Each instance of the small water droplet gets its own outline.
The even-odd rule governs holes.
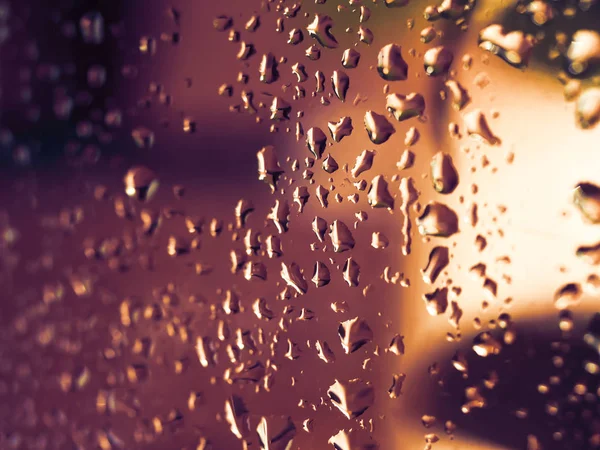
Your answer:
[[[153,171],[144,166],[137,166],[130,169],[126,174],[124,178],[125,192],[128,196],[136,199],[140,201],[148,201],[153,197],[157,190],[159,185],[158,179]]]

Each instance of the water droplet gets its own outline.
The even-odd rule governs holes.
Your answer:
[[[323,170],[329,174],[333,173],[339,169],[339,166],[335,160],[331,155],[328,155],[324,160],[322,166]]]
[[[375,144],[383,144],[395,133],[395,129],[385,116],[376,113],[372,111],[367,111],[364,118],[364,124],[370,139]]]
[[[448,288],[443,288],[441,289],[437,289],[433,292],[423,294],[423,300],[425,301],[427,312],[432,316],[444,314],[448,306]]]
[[[260,320],[271,320],[275,317],[273,313],[268,307],[266,299],[262,297],[256,299],[252,306],[252,309],[256,317]]]
[[[254,206],[252,202],[243,198],[238,201],[235,208],[236,226],[238,229],[244,227],[246,223],[248,217],[251,212],[254,211]]]
[[[406,378],[406,374],[402,373],[398,374],[392,374],[392,384],[388,390],[389,397],[392,399],[400,398],[399,397],[402,393],[403,384]]]
[[[240,49],[237,54],[236,58],[242,61],[246,61],[247,60],[256,53],[256,51],[253,45],[253,44],[242,41],[240,44]]]
[[[334,70],[332,76],[332,84],[334,92],[338,99],[344,102],[350,85],[350,80],[348,76],[345,72],[338,70]]]
[[[328,122],[328,127],[331,134],[335,142],[340,142],[345,136],[350,136],[353,130],[352,120],[350,116],[346,116],[340,118],[337,123],[332,121]]]
[[[562,286],[555,292],[554,297],[554,304],[557,309],[561,310],[569,308],[577,305],[580,303],[583,292],[579,283],[569,283]]]
[[[225,418],[230,427],[231,432],[239,439],[247,437],[250,432],[250,428],[248,416],[248,411],[242,398],[242,397],[233,394],[231,398],[225,402]]]
[[[104,40],[105,29],[104,18],[102,14],[98,12],[87,12],[80,18],[79,25],[83,41],[87,44],[101,44]]]
[[[600,35],[597,31],[591,30],[579,29],[573,35],[572,40],[568,48],[566,55],[569,61],[569,72],[575,75],[579,75],[585,72],[588,68],[590,63],[597,63],[600,59]]]
[[[333,445],[336,450],[378,450],[379,446],[366,432],[352,428],[349,431],[341,430],[335,435],[331,437],[328,441],[329,444]]]
[[[136,199],[140,201],[148,201],[153,197],[157,190],[159,185],[158,179],[153,171],[146,167],[142,166],[137,166],[130,169],[126,174],[124,178],[125,192],[128,196]]]
[[[374,208],[378,208],[382,207],[384,208],[393,209],[394,205],[394,199],[390,193],[388,189],[388,184],[382,175],[377,175],[372,181],[372,183],[368,193],[368,202],[370,206]]]
[[[336,380],[334,384],[329,387],[327,393],[334,405],[349,419],[353,419],[363,414],[374,402],[374,388],[369,384],[357,378],[349,381],[343,384]]]
[[[501,343],[494,338],[489,332],[482,332],[477,335],[473,340],[473,347],[472,347],[476,354],[482,357],[486,357],[491,355],[495,355],[499,354],[502,348]]]
[[[580,246],[577,250],[575,254],[588,264],[592,265],[596,265],[600,264],[600,242],[594,245],[586,246]]]
[[[231,17],[225,15],[221,15],[213,19],[213,24],[214,28],[218,31],[223,32],[229,29],[233,25],[233,21]]]
[[[270,52],[263,55],[259,68],[260,80],[261,81],[267,84],[271,84],[279,79],[279,74],[277,68],[278,65],[274,55]]]
[[[343,269],[343,278],[350,287],[354,287],[358,286],[359,282],[360,272],[360,267],[356,261],[351,257],[345,262]]]
[[[586,129],[594,127],[600,119],[600,88],[588,88],[578,98],[576,105],[576,119],[577,123],[582,129]]]
[[[501,142],[492,132],[488,124],[486,117],[480,109],[474,109],[463,116],[464,122],[468,135],[488,144],[489,145],[494,145]]]
[[[328,206],[328,202],[329,190],[324,187],[325,186],[319,185],[316,190],[316,196],[320,203],[323,208],[327,208]]]
[[[319,48],[315,45],[311,45],[305,52],[305,54],[310,60],[314,61],[319,60],[321,56],[321,52]]]
[[[360,57],[361,56],[359,52],[353,48],[349,48],[344,51],[342,58],[342,67],[349,69],[355,68],[359,65]]]
[[[366,321],[357,317],[340,323],[338,331],[344,351],[348,354],[354,352],[373,339],[373,333]]]
[[[316,216],[312,223],[312,229],[315,234],[320,242],[324,242],[325,234],[327,231],[327,222],[323,219],[317,216]],[[353,247],[354,243],[352,243]]]
[[[454,56],[451,50],[443,46],[438,46],[428,49],[425,53],[423,58],[425,71],[426,71],[427,75],[434,77],[444,75],[448,72],[453,61]]]
[[[582,182],[577,185],[573,192],[573,203],[580,211],[583,216],[590,222],[594,224],[600,223],[600,187],[594,184],[586,182]]]
[[[261,23],[260,16],[257,14],[253,14],[250,18],[246,23],[244,29],[249,32],[254,32],[257,30]]]
[[[303,212],[303,209],[309,199],[310,195],[306,186],[298,186],[294,191],[293,196],[294,202],[298,204],[298,212],[301,213]]]
[[[396,163],[396,167],[400,170],[405,170],[410,168],[413,167],[415,160],[415,154],[411,151],[407,149],[405,149],[402,154],[400,160]]]
[[[430,26],[425,28],[421,30],[420,34],[420,38],[421,42],[426,43],[433,41],[437,35],[437,33],[434,27]]]
[[[448,237],[458,232],[458,218],[455,212],[450,208],[444,204],[437,202],[430,202],[425,207],[421,216],[417,218],[416,222],[420,233],[425,236],[431,236]]]
[[[325,264],[317,260],[314,267],[314,274],[312,278],[312,281],[318,289],[319,288],[328,285],[330,281],[330,272],[326,264]]]
[[[263,415],[257,427],[257,433],[258,435],[260,448],[264,450],[283,450],[291,448],[293,439],[296,434],[296,428],[290,417],[264,417]]]
[[[403,121],[415,117],[422,116],[425,110],[425,101],[423,95],[416,93],[411,93],[407,95],[395,94],[391,94],[386,97],[386,109],[399,121]]]
[[[400,191],[402,199],[402,203],[400,208],[403,215],[403,221],[402,230],[403,240],[402,251],[405,256],[411,253],[411,224],[409,212],[410,207],[415,203],[418,197],[418,192],[414,185],[414,180],[410,177],[405,177],[401,179],[400,186]]]
[[[368,45],[372,44],[374,37],[373,33],[370,29],[365,27],[361,25],[358,31],[359,41],[364,43]]]
[[[327,141],[327,138],[325,134],[321,129],[317,127],[313,127],[308,130],[307,135],[306,142],[309,149],[312,154],[318,159],[321,157],[325,149]]]
[[[352,176],[355,178],[372,167],[375,152],[370,150],[364,150],[357,158],[354,167],[351,171]]]
[[[364,23],[368,21],[371,16],[371,10],[366,6],[361,4],[360,11],[359,23]]]
[[[294,45],[297,45],[303,41],[304,40],[304,36],[302,30],[297,28],[293,28],[289,33],[288,41],[288,44]]]
[[[269,184],[273,193],[277,187],[277,182],[279,178],[284,171],[281,167],[274,147],[272,146],[265,146],[257,153],[258,165],[258,170],[259,180],[264,181]]]
[[[149,148],[153,147],[154,143],[154,132],[148,128],[142,127],[138,127],[134,129],[131,134],[134,141],[139,148]]]
[[[401,47],[395,44],[388,44],[381,49],[378,55],[378,60],[377,69],[379,74],[384,80],[391,81],[399,81],[406,80],[408,76],[408,65],[404,60],[401,54]]]
[[[447,247],[443,246],[439,246],[434,248],[433,248],[429,255],[428,262],[425,268],[421,272],[425,283],[430,284],[434,284],[441,272],[446,268],[449,263],[449,251]]]
[[[300,294],[305,294],[308,289],[308,284],[305,279],[301,271],[299,266],[295,263],[286,264],[282,262],[281,265],[281,277],[287,284],[289,286],[296,290]]]
[[[351,232],[345,224],[345,223],[339,220],[335,220],[331,225],[330,236],[333,246],[335,252],[340,253],[354,248],[355,242]]]
[[[462,406],[461,405],[461,410],[464,414],[468,414],[473,408],[482,408],[486,406],[487,402],[481,393],[479,387],[475,386],[465,388],[465,399]]]
[[[299,63],[295,63],[292,67],[292,72],[297,78],[298,83],[302,83],[308,79],[308,75],[306,72],[305,66],[303,64]]]
[[[287,232],[288,228],[289,216],[290,212],[289,205],[286,199],[282,200],[277,199],[274,206],[266,218],[272,220],[276,227],[279,233]]]
[[[478,40],[480,48],[490,52],[498,56],[511,65],[517,67],[523,67],[527,66],[533,47],[535,44],[535,39],[530,35],[526,35],[521,31],[514,31],[506,33],[501,25],[497,24],[493,24],[488,26],[480,31]]]
[[[385,249],[389,245],[389,241],[388,239],[383,233],[379,232],[373,232],[372,236],[371,245],[373,248],[378,249]]]
[[[307,26],[307,30],[310,36],[319,42],[323,47],[330,48],[338,48],[338,43],[334,36],[331,33],[331,29],[333,25],[333,21],[331,17],[323,14],[315,14],[313,22]]]
[[[452,101],[452,105],[455,110],[459,111],[463,109],[469,102],[470,98],[467,92],[460,83],[454,80],[448,80],[445,84],[450,91],[453,97]]]
[[[439,152],[431,159],[431,177],[434,189],[438,192],[444,194],[452,193],[458,185],[459,181],[459,177],[458,172],[454,165],[450,154]]]

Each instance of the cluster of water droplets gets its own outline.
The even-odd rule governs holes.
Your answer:
[[[0,354],[0,372],[13,381],[0,383],[0,392],[16,402],[13,411],[3,411],[2,445],[14,449],[87,448],[174,448],[204,450],[225,448],[211,432],[224,426],[243,449],[334,448],[344,450],[377,449],[377,430],[391,418],[378,412],[402,401],[405,384],[429,376],[440,391],[459,390],[461,398],[452,406],[463,414],[490,407],[503,384],[503,360],[516,361],[520,332],[509,312],[510,256],[491,253],[493,244],[505,236],[501,225],[507,206],[486,204],[455,159],[470,159],[473,170],[495,170],[512,162],[512,153],[503,161],[492,152],[503,143],[494,131],[494,114],[485,103],[477,109],[471,102],[490,83],[485,71],[472,74],[473,89],[458,81],[457,73],[470,71],[475,59],[496,55],[514,68],[526,69],[541,38],[490,23],[478,32],[479,55],[457,55],[436,22],[465,31],[476,2],[447,0],[420,8],[420,18],[408,18],[407,31],[416,34],[423,47],[406,49],[401,42],[380,42],[369,24],[387,15],[402,15],[408,0],[317,2],[313,5],[283,1],[264,1],[250,16],[221,15],[213,19],[215,36],[232,42],[231,58],[239,61],[240,73],[222,75],[226,81],[215,89],[233,114],[253,114],[258,124],[286,137],[286,146],[269,142],[255,150],[257,177],[266,184],[258,199],[244,194],[224,218],[200,213],[179,183],[165,196],[159,168],[134,165],[124,172],[118,186],[93,185],[59,211],[46,214],[35,226],[50,240],[70,239],[61,251],[79,255],[57,271],[60,255],[50,249],[27,261],[28,272],[43,279],[41,292],[23,291],[18,310],[1,339],[15,345]],[[594,359],[600,348],[600,328],[595,318],[581,335],[588,351],[583,361],[568,348],[576,327],[571,311],[587,293],[598,294],[600,279],[594,273],[557,288],[554,300],[562,339],[545,346],[554,371],[537,385],[547,416],[565,418],[553,422],[553,442],[571,439],[600,447],[595,415],[598,387],[592,385],[600,367]],[[600,59],[600,37],[595,30],[579,30],[566,41],[558,36],[550,58],[565,60],[566,70],[559,76],[580,128],[593,128],[600,119],[600,88],[584,76]],[[400,321],[386,316],[388,292],[401,303],[417,302],[410,289],[416,289],[422,310],[434,320],[443,315],[447,341],[456,349],[447,362],[428,361],[427,373],[403,371],[405,347]],[[94,164],[124,118],[121,106],[105,105],[74,125],[79,140],[64,147],[70,163]],[[118,27],[109,28],[100,12],[87,11],[76,22],[62,21],[62,33],[87,45],[102,45],[109,33],[118,37]],[[88,93],[73,96],[59,86],[54,93],[53,112],[66,119],[76,105],[92,105],[95,91],[106,84],[107,68],[97,64],[85,71]],[[465,152],[427,148],[435,95],[452,108],[447,133]],[[440,413],[419,415],[426,449],[461,432],[454,420]],[[0,254],[6,274],[19,265],[20,230],[3,214],[0,218]],[[600,186],[584,180],[573,190],[573,203],[590,224],[600,224]],[[140,36],[138,52],[149,57],[160,52],[159,42],[175,46],[183,36],[178,25],[182,12],[169,7],[172,29],[157,36]],[[558,11],[551,1],[520,2],[517,10],[541,27],[571,10]],[[1,129],[1,143],[18,165],[31,164],[34,144],[20,142],[9,129]],[[153,151],[161,145],[150,125],[136,125],[127,130],[128,140],[141,151]],[[463,287],[452,278],[466,272],[481,296],[481,317],[465,313]],[[293,50],[276,56],[268,45],[254,45],[254,37],[273,25],[279,38]],[[156,102],[169,106],[173,100],[160,83],[153,83],[138,108]],[[590,266],[600,265],[600,243],[583,243],[575,252]],[[110,285],[115,273],[142,294],[116,295]],[[419,77],[442,92],[411,92],[403,84]],[[52,82],[63,68],[38,64],[37,77]],[[362,77],[382,86],[375,99],[361,93]],[[192,134],[203,125],[184,113],[179,129]],[[454,256],[467,239],[472,261],[458,261]],[[20,93],[34,123],[36,107],[29,104],[27,82]],[[97,219],[113,224],[112,234],[94,232]],[[540,438],[532,432],[524,443],[530,450],[541,449]],[[120,70],[125,78],[135,78],[138,68],[127,64]],[[421,278],[413,281],[405,273],[419,262]],[[10,7],[0,4],[0,21],[9,23]],[[347,145],[361,133],[369,148]],[[513,415],[526,420],[530,411],[518,404]],[[353,23],[344,30],[333,17],[334,12]],[[395,153],[398,163],[388,168],[381,161]],[[342,118],[329,104],[344,104]],[[572,434],[568,424],[580,420],[583,424]],[[586,376],[578,380],[572,367],[584,369]],[[420,353],[418,340],[405,351]],[[480,220],[481,211],[490,212],[491,220]],[[335,69],[321,63],[337,58]],[[572,358],[571,370],[560,372]],[[426,160],[427,172],[416,169]],[[267,209],[261,200],[270,194]],[[419,259],[414,248],[428,257]]]

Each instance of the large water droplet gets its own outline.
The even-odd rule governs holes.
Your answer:
[[[355,242],[351,232],[344,222],[339,220],[335,220],[331,226],[330,232],[330,236],[333,246],[335,252],[340,253],[354,248]]]
[[[425,284],[434,284],[441,272],[446,268],[449,263],[449,251],[447,247],[443,246],[439,246],[434,248],[433,248],[429,255],[428,262],[425,268],[421,271]]]
[[[376,144],[380,144],[384,143],[395,133],[395,129],[385,116],[376,113],[372,111],[367,111],[364,118],[364,123],[369,137],[372,142]]]
[[[382,175],[377,175],[372,181],[372,183],[368,193],[368,203],[374,208],[384,208],[393,209],[394,205],[394,199],[390,193],[388,189],[388,184]]]
[[[499,139],[493,134],[489,126],[486,118],[483,112],[479,109],[475,109],[463,115],[463,118],[467,133],[471,136],[490,145],[494,145],[499,143]]]
[[[424,63],[424,67],[427,75],[434,77],[444,75],[448,72],[453,61],[454,56],[451,50],[443,46],[438,46],[427,50],[424,55],[423,59]]]
[[[365,382],[359,379],[352,379],[345,383],[336,380],[334,384],[329,387],[327,393],[333,403],[349,420],[360,416],[374,403],[374,389],[371,384]]]
[[[268,84],[275,82],[279,79],[279,74],[277,68],[277,62],[274,55],[270,52],[263,55],[259,68],[260,80],[261,81]]]
[[[345,137],[351,135],[353,128],[352,121],[351,117],[348,116],[340,118],[338,122],[334,122],[332,121],[328,122],[328,127],[331,134],[335,142],[339,142]]]
[[[395,44],[388,44],[381,49],[378,55],[377,69],[379,74],[384,80],[391,81],[397,81],[406,80],[408,76],[408,65],[404,60],[401,53],[401,47]]]
[[[555,292],[554,297],[554,304],[557,309],[561,310],[572,307],[578,305],[581,299],[583,293],[581,287],[580,283],[569,283],[562,286]]]
[[[331,17],[323,14],[316,14],[312,23],[307,26],[307,30],[310,36],[317,40],[323,47],[330,48],[338,48],[338,43],[334,36],[331,33],[331,29],[333,25],[333,21]]]
[[[265,146],[257,153],[258,165],[258,170],[259,180],[265,181],[271,187],[271,191],[274,192],[277,187],[277,182],[279,178],[284,171],[281,167],[274,147],[272,146]]]
[[[423,96],[418,93],[411,93],[407,95],[395,94],[391,94],[386,97],[386,108],[398,121],[402,121],[423,115],[425,108],[425,101]]]
[[[350,80],[348,76],[345,72],[339,70],[335,70],[332,75],[332,84],[335,95],[343,102],[346,98],[350,83]]]
[[[354,318],[340,323],[338,330],[338,335],[339,335],[344,349],[347,354],[354,352],[373,339],[373,333],[366,320],[356,317]]]
[[[318,159],[321,157],[326,147],[327,139],[326,135],[321,129],[317,127],[313,127],[308,130],[306,136],[307,136],[306,141],[308,147],[311,153]]]
[[[361,56],[359,52],[353,48],[348,48],[350,49],[345,50],[342,57],[342,67],[349,69],[355,68],[359,65],[360,57]]]
[[[597,31],[591,30],[586,30],[582,29],[577,31],[574,33],[566,55],[569,60],[569,72],[579,76],[588,69],[590,63],[598,62],[600,59],[600,35]]]
[[[459,181],[459,177],[458,172],[454,165],[450,154],[439,152],[432,158],[431,165],[431,177],[434,189],[439,193],[446,194],[452,193],[458,185]]]
[[[584,217],[592,223],[596,224],[600,223],[600,187],[594,184],[586,182],[584,182],[577,185],[573,192],[573,202],[578,208]]]
[[[427,236],[449,237],[459,231],[458,222],[458,218],[455,212],[450,208],[444,204],[437,202],[431,202],[426,205],[422,214],[416,221],[420,234]]]
[[[579,97],[576,104],[576,119],[577,123],[582,129],[586,129],[594,127],[600,119],[600,88],[593,87],[585,90]]]
[[[535,44],[535,39],[530,35],[526,35],[521,31],[514,31],[506,33],[501,25],[497,24],[492,24],[480,31],[479,38],[479,46],[484,49],[500,57],[508,63],[516,67],[522,67],[527,66],[533,47]]]

